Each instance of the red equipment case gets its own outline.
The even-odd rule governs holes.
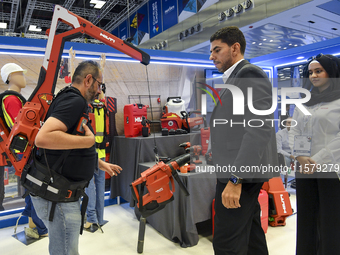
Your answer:
[[[124,106],[124,131],[125,137],[134,137],[141,136],[142,134],[142,124],[141,124],[143,115],[146,119],[147,117],[147,110],[148,106],[141,104],[130,104]]]
[[[201,138],[202,152],[201,150],[202,155],[205,155],[207,152],[209,143],[210,133],[210,127],[206,127],[208,128],[201,128]]]
[[[269,212],[268,203],[268,194],[265,190],[261,189],[260,192],[258,199],[259,203],[260,203],[261,211],[261,225],[265,233],[267,233],[268,225],[268,210]]]
[[[268,194],[269,206],[269,215],[274,220],[269,222],[270,226],[286,226],[286,221],[285,221],[287,217],[293,214],[292,208],[290,202],[289,193],[285,189],[281,177],[275,177],[266,182],[263,184],[262,189],[266,190]]]

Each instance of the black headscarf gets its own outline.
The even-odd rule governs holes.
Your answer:
[[[303,87],[311,91],[311,99],[304,105],[311,106],[323,102],[330,102],[335,100],[340,99],[340,61],[337,57],[330,55],[325,55],[319,54],[322,56],[317,56],[316,58],[309,61],[304,68],[303,75],[304,78]],[[309,64],[314,60],[318,61],[327,73],[330,79],[330,86],[325,90],[320,93],[318,88],[314,87],[309,79],[309,69],[308,71]]]

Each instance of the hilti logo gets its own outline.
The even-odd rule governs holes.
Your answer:
[[[163,188],[161,188],[157,190],[154,192],[159,193],[163,191]]]
[[[110,41],[114,43],[115,43],[115,40],[112,38],[102,33],[100,33],[100,37],[101,36]]]
[[[135,117],[135,122],[142,122],[142,117]]]
[[[281,201],[283,210],[284,210],[284,213],[287,213],[285,203],[283,196],[283,194],[280,194]]]

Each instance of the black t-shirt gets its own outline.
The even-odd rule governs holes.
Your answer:
[[[64,123],[67,127],[67,133],[72,134],[77,126],[82,115],[85,109],[88,110],[88,106],[85,100],[77,89],[73,87],[73,91],[69,90],[56,97],[51,106],[47,115],[47,117],[53,117]],[[69,154],[62,169],[57,171],[70,180],[73,181],[91,180],[93,176],[95,167],[97,163],[97,156],[95,148],[95,144],[91,148],[83,149],[73,149]],[[54,164],[60,157],[63,154],[64,150],[46,150],[47,160],[50,168],[52,168]],[[45,160],[43,155],[43,151],[41,151],[41,155],[40,162],[46,165]],[[87,126],[93,131],[91,126],[88,121]]]

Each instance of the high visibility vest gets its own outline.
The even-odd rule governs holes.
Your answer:
[[[21,102],[23,106],[26,102],[26,99],[19,93],[15,91],[7,90],[0,94],[1,107],[0,116],[0,118],[3,120],[1,121],[3,124],[3,128],[7,129],[7,132],[10,132],[14,124],[6,109],[5,108],[4,103],[4,99],[9,96],[12,95],[16,96]],[[4,166],[8,165],[7,158],[4,154],[1,154],[0,159],[0,166]]]
[[[105,115],[104,104],[99,101],[98,99],[94,100],[93,110],[95,119],[95,123],[96,131],[95,138],[96,144],[100,144],[102,143],[104,139],[105,125]],[[100,158],[105,158],[105,149],[103,149],[97,148],[98,156]]]
[[[9,129],[11,129],[12,128],[14,124],[10,116],[5,108],[4,101],[7,97],[12,95],[16,96],[21,102],[23,106],[26,102],[25,98],[19,93],[14,91],[6,90],[8,91],[3,92],[0,97],[1,99],[2,115]]]

